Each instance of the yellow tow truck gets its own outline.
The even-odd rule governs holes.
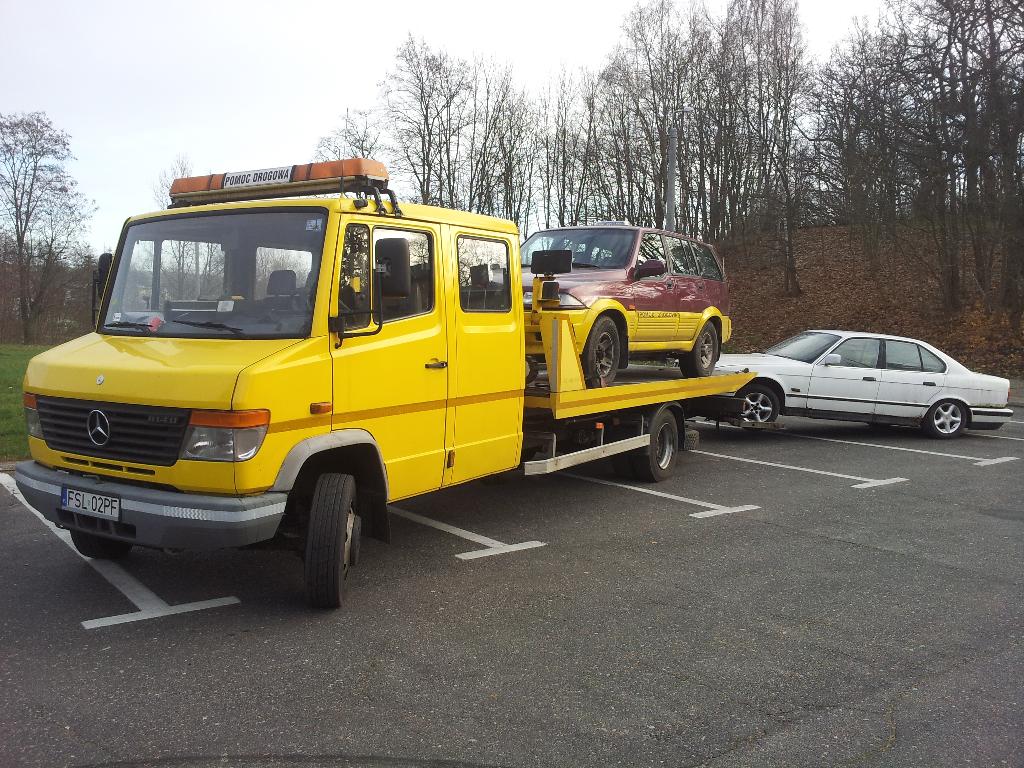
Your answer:
[[[32,459],[16,467],[16,483],[26,499],[50,521],[69,531],[80,553],[93,558],[120,558],[134,546],[199,551],[270,543],[302,554],[309,600],[316,607],[339,607],[348,569],[357,562],[361,534],[389,540],[388,503],[521,467],[526,474],[545,473],[611,455],[618,471],[653,482],[673,472],[691,402],[735,392],[754,376],[744,373],[686,380],[676,373],[629,369],[610,388],[586,389],[568,312],[560,311],[557,275],[572,269],[569,252],[533,252],[533,305],[522,305],[518,228],[506,220],[428,206],[398,203],[382,163],[352,159],[178,179],[172,184],[170,209],[127,219],[115,254],[101,255],[95,281],[95,331],[32,358],[24,380],[24,404]],[[525,324],[540,328],[547,372],[526,385]]]

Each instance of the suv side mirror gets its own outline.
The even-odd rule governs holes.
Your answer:
[[[634,271],[634,279],[638,280],[649,277],[656,277],[665,274],[667,271],[666,263],[658,259],[649,259],[636,267]]]
[[[832,353],[824,356],[821,361],[821,365],[828,366],[834,366],[842,364],[842,356],[836,353]]]
[[[380,282],[381,292],[384,297],[393,298],[405,298],[411,294],[411,274],[409,241],[404,238],[382,238],[374,244],[374,258],[376,275]]]

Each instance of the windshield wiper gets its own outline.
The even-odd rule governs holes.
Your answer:
[[[227,330],[237,334],[243,333],[243,329],[228,325],[223,323],[211,321],[193,321],[177,319],[172,319],[166,322],[182,324],[195,327]]]
[[[153,331],[153,329],[148,323],[129,321],[114,321],[103,324],[102,328],[133,328],[142,330]]]

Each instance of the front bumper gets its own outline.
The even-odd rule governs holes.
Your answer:
[[[1012,418],[1014,411],[1009,408],[991,408],[971,407],[971,417],[969,428],[974,429],[997,429]]]
[[[29,503],[51,522],[63,528],[78,530],[147,547],[203,551],[242,546],[273,538],[284,512],[287,493],[271,493],[242,497],[205,495],[159,490],[49,469],[33,461],[25,461],[16,465],[15,479],[19,489]],[[62,486],[118,497],[121,501],[121,519],[117,522],[61,509]]]

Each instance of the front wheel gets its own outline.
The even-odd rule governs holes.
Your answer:
[[[358,557],[359,522],[353,507],[355,496],[355,480],[350,474],[326,473],[318,477],[310,510],[305,551],[305,581],[310,602],[314,608],[338,608],[342,605],[344,584],[349,568]]]
[[[719,354],[719,340],[717,330],[713,322],[708,321],[703,327],[697,337],[691,350],[683,354],[679,361],[680,368],[683,374],[689,378],[712,376]]]
[[[928,412],[922,425],[925,432],[933,437],[941,439],[949,439],[961,433],[966,428],[967,418],[964,406],[960,403],[947,400],[935,404]]]
[[[590,331],[582,355],[582,365],[587,387],[592,388],[609,386],[615,379],[621,357],[621,342],[618,329],[614,320],[607,316],[601,316],[594,324]]]
[[[744,422],[759,423],[772,423],[776,421],[780,412],[780,404],[778,395],[769,387],[762,384],[754,383],[742,389],[737,396],[742,399],[742,406],[741,417]]]

